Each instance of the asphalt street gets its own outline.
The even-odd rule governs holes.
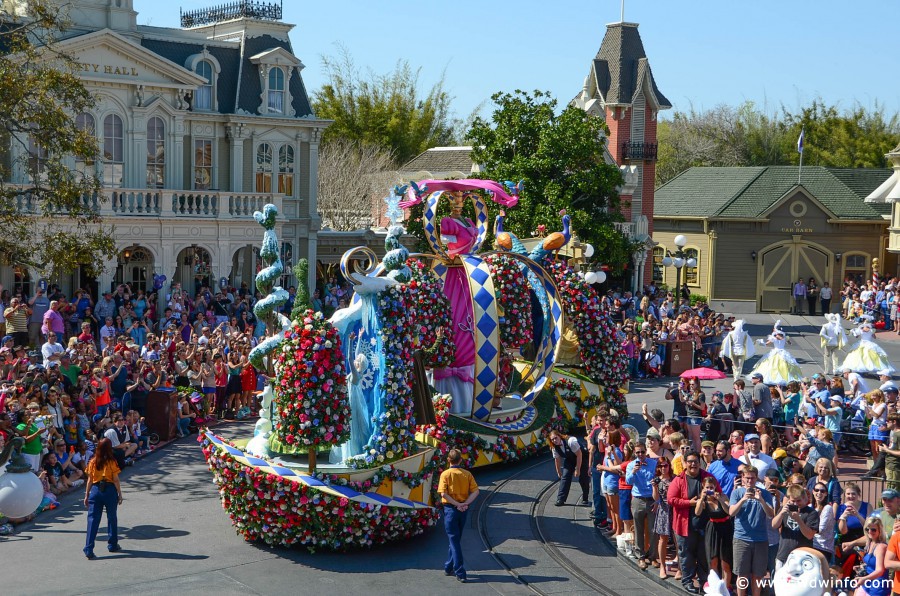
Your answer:
[[[87,514],[77,492],[64,498],[61,507],[17,528],[15,535],[0,539],[0,556],[6,565],[3,594],[120,594],[124,591],[146,593],[287,594],[358,593],[373,595],[413,591],[417,594],[469,593],[474,594],[593,593],[605,585],[610,593],[660,593],[666,591],[621,560],[589,526],[586,508],[542,506],[555,493],[549,485],[556,477],[548,454],[517,464],[481,469],[475,474],[483,493],[469,517],[464,542],[470,581],[465,587],[442,574],[448,546],[440,526],[414,540],[351,553],[310,553],[302,549],[278,549],[247,543],[233,531],[194,436],[168,445],[122,473],[124,504],[118,509],[122,552],[111,554],[104,549],[102,524],[94,562],[86,560],[82,553]],[[818,334],[823,318],[782,317],[784,329],[794,341],[790,348],[808,375],[821,370]],[[638,414],[643,401],[670,414],[672,405],[662,398],[668,379],[635,382],[628,397],[630,411]],[[746,316],[753,338],[766,336],[776,318],[765,315]],[[234,423],[216,429],[226,438],[252,433],[252,423]],[[880,341],[894,360],[900,353],[900,342]],[[730,389],[731,380],[705,382],[705,388]],[[645,428],[637,414],[628,420],[640,429]],[[574,502],[577,489],[573,489],[569,501]]]

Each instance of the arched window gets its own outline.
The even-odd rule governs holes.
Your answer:
[[[859,283],[861,283],[868,278],[869,264],[869,259],[867,254],[861,253],[855,253],[853,254],[846,254],[843,256],[844,266],[844,279],[851,279]]]
[[[214,83],[213,74],[214,70],[211,64],[207,60],[202,60],[196,64],[196,73],[207,81],[207,83],[198,87],[194,95],[193,110],[213,110],[213,105]]]
[[[112,188],[122,187],[124,171],[124,132],[123,121],[118,115],[110,114],[104,118],[103,141],[103,166],[102,181],[104,186]]]
[[[652,281],[656,284],[660,284],[664,282],[664,268],[662,261],[665,256],[665,249],[660,246],[653,248],[652,277]]]
[[[294,148],[288,145],[282,145],[279,150],[278,171],[278,192],[288,196],[293,196],[294,162]]]
[[[255,177],[255,188],[256,192],[261,192],[268,193],[272,192],[273,155],[272,146],[267,143],[263,143],[258,146],[256,154]]]
[[[24,267],[14,264],[13,269],[14,280],[12,297],[13,296],[21,295],[22,298],[26,300],[31,295],[32,283],[30,272]]]
[[[96,133],[95,118],[89,113],[81,113],[76,116],[75,121],[76,127],[87,135],[94,136]],[[93,177],[95,174],[95,165],[92,159],[85,160],[76,158],[75,165],[75,170],[84,177]]]
[[[165,151],[165,125],[162,119],[158,117],[153,117],[149,119],[147,126],[147,188],[164,188],[165,184],[165,164],[166,160]]]
[[[268,99],[267,106],[269,112],[277,113],[281,114],[284,113],[284,100],[285,78],[284,71],[278,67],[272,67],[269,72],[268,77]]]
[[[693,248],[689,248],[684,250],[686,260],[691,258],[695,259],[697,263],[695,267],[684,267],[684,279],[686,284],[692,286],[699,286],[700,253],[698,249]]]

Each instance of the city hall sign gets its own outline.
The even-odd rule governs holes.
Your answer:
[[[137,77],[139,74],[136,68],[128,66],[118,66],[79,62],[77,65],[78,69],[82,72],[89,73],[100,73],[112,75],[127,76],[132,76]]]

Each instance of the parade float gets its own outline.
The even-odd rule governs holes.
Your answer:
[[[272,205],[253,215],[265,230],[260,256],[267,266],[257,275],[256,288],[265,296],[253,309],[266,322],[270,335],[251,352],[251,363],[269,377],[253,437],[231,442],[204,428],[199,439],[225,508],[238,532],[248,540],[314,549],[346,550],[416,536],[438,521],[436,481],[449,447],[460,448],[470,467],[517,460],[540,450],[550,429],[578,425],[584,413],[604,402],[624,414],[623,388],[627,369],[613,326],[600,310],[600,301],[592,286],[557,254],[570,242],[567,217],[558,238],[552,233],[531,252],[501,241],[498,250],[481,250],[489,231],[488,200],[510,209],[516,205],[520,188],[485,180],[426,181],[395,189],[388,198],[386,253],[381,261],[366,247],[348,251],[341,260],[342,275],[355,287],[352,303],[329,318],[307,309],[292,321],[278,312],[288,299],[285,291],[273,284],[284,274],[274,230],[277,213]],[[423,226],[432,252],[413,255],[400,244],[402,209],[424,202]],[[578,368],[553,370],[561,353],[568,349]],[[449,199],[451,214],[438,220],[438,205]],[[461,216],[468,203],[476,220]]]

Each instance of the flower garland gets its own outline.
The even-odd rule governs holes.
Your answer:
[[[410,374],[413,368],[411,348],[413,344],[412,337],[411,297],[404,284],[389,287],[377,294],[377,303],[385,362],[385,372],[380,389],[384,396],[382,411],[374,420],[374,432],[362,455],[348,459],[346,463],[353,469],[377,467],[396,459],[406,457],[417,450],[410,421],[413,409],[413,403]]]
[[[209,439],[202,435],[199,440],[221,497],[224,509],[228,512],[236,531],[248,541],[263,540],[267,545],[280,546],[304,545],[309,549],[346,550],[414,537],[435,524],[441,512],[435,508],[413,510],[357,503],[348,498],[330,495],[312,487],[241,464],[229,454],[216,448]]]
[[[497,301],[502,309],[500,316],[500,340],[504,347],[511,350],[517,349],[532,341],[533,333],[531,315],[531,302],[528,290],[528,283],[517,261],[503,254],[488,255],[484,260],[489,265],[494,285]]]
[[[343,443],[350,437],[350,410],[347,394],[344,361],[338,333],[325,318],[323,314],[307,310],[301,321],[294,323],[275,353],[275,374],[274,390],[277,413],[269,448],[278,453],[304,453],[312,448],[319,450]]]
[[[612,388],[622,386],[628,378],[628,362],[620,343],[616,339],[616,329],[610,318],[602,311],[599,298],[594,289],[564,262],[547,259],[543,264],[556,282],[567,319],[574,327],[579,341],[580,355],[588,377],[600,386]]]
[[[411,295],[414,311],[412,315],[415,320],[417,344],[426,349],[426,365],[432,368],[446,367],[453,361],[455,347],[453,342],[452,323],[450,316],[451,308],[449,300],[444,293],[440,279],[424,262],[417,259],[409,258],[406,263],[412,272],[412,278],[407,287]],[[443,338],[438,342],[437,333],[438,329],[443,329]]]

